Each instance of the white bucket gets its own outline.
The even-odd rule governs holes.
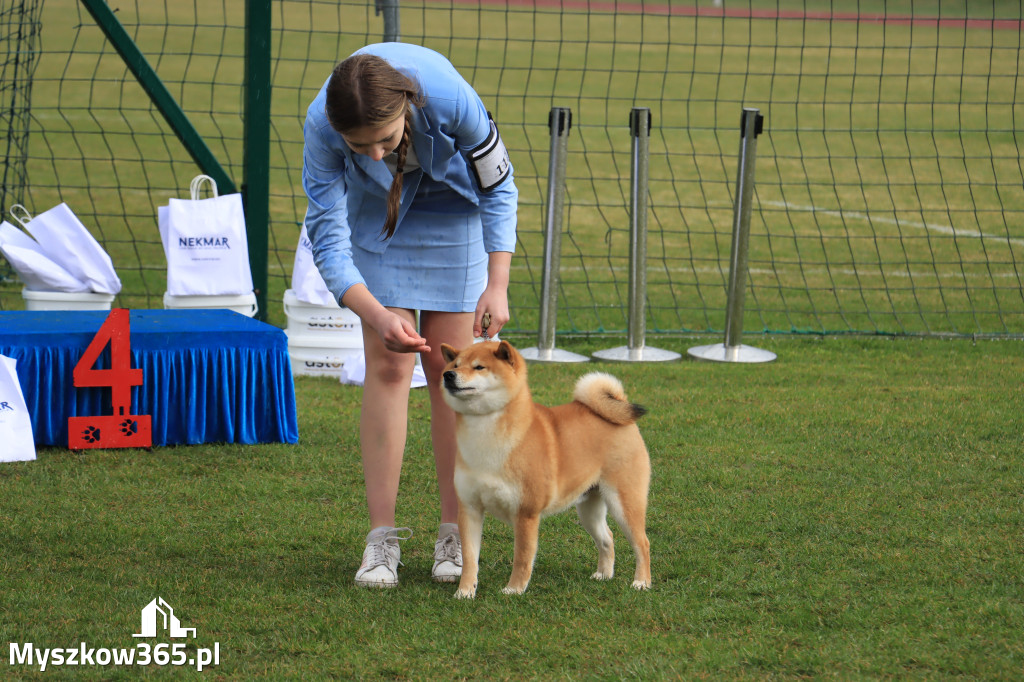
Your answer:
[[[26,310],[32,311],[53,310],[110,310],[115,296],[114,294],[87,292],[71,293],[67,292],[39,291],[23,288],[22,295],[25,302]]]
[[[363,350],[360,336],[359,343],[346,343],[343,337],[329,334],[319,334],[303,333],[286,330],[293,375],[328,376],[339,377],[345,363],[362,355]]]
[[[287,331],[291,334],[338,337],[338,341],[347,345],[357,344],[360,349],[362,345],[361,320],[353,311],[340,306],[323,306],[306,303],[299,300],[291,288],[284,292],[284,308],[287,318]]]
[[[163,303],[165,309],[229,309],[250,317],[254,317],[258,309],[255,292],[239,295],[174,296],[164,292]]]

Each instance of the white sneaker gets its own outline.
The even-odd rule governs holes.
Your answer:
[[[433,581],[449,583],[456,582],[460,579],[462,572],[462,556],[461,541],[456,524],[441,524],[438,539],[435,544],[434,559],[435,559],[432,570]]]
[[[390,588],[398,585],[398,566],[401,565],[399,541],[406,540],[412,536],[412,531],[407,528],[385,527],[374,528],[368,535],[361,565],[356,574],[355,579],[356,584],[362,587]]]

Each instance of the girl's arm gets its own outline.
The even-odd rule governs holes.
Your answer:
[[[481,322],[484,313],[489,313],[491,318],[490,325],[487,330],[488,335],[492,337],[497,335],[510,318],[507,293],[511,260],[513,253],[505,251],[494,251],[489,253],[488,272],[488,283],[478,302],[474,315],[473,333],[475,338],[481,336],[483,330]]]

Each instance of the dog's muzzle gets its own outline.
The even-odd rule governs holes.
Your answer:
[[[457,375],[453,370],[449,370],[443,373],[443,382],[446,389],[451,392],[457,392],[461,390],[457,383]]]

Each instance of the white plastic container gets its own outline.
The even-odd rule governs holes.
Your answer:
[[[164,292],[163,303],[165,309],[229,309],[253,318],[258,310],[255,292],[239,295],[201,296],[174,296]]]
[[[363,349],[360,335],[358,342],[346,340],[344,336],[320,333],[306,333],[286,330],[293,375],[328,376],[339,378],[343,367],[346,363],[362,355]]]
[[[23,288],[22,295],[25,302],[26,310],[32,311],[53,310],[110,310],[115,296],[114,294],[109,294],[89,292],[75,293],[31,290]]]
[[[284,308],[287,318],[287,332],[309,336],[329,336],[345,346],[355,344],[358,349],[362,347],[361,319],[349,309],[338,306],[320,306],[298,301],[293,289],[287,289],[284,294]]]

